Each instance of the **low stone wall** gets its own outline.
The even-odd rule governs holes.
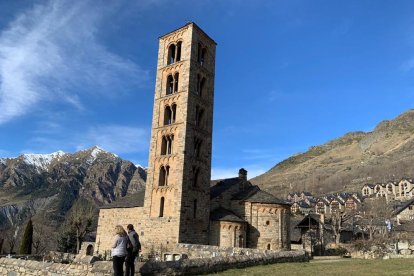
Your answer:
[[[233,268],[242,268],[251,266],[287,262],[305,262],[309,260],[308,255],[303,251],[283,251],[279,252],[270,251],[266,252],[259,252],[242,255],[227,256],[220,256],[209,258],[187,259],[183,259],[176,261],[156,262],[158,261],[149,261],[145,263],[137,263],[136,269],[142,275],[197,275],[217,272]],[[98,261],[91,264],[75,264],[77,263],[66,264],[46,262],[30,261],[18,259],[0,258],[0,275],[14,276],[25,275],[60,275],[87,276],[91,275],[106,276],[112,275],[112,262],[108,261]]]
[[[0,258],[0,275],[14,276],[27,275],[72,275],[74,276],[97,275],[101,276],[112,275],[112,262],[96,262],[93,264],[66,264],[47,262],[34,261],[17,259],[5,258]]]
[[[187,255],[189,259],[200,258],[225,257],[243,255],[248,255],[246,256],[257,254],[269,254],[280,251],[275,251],[267,250],[246,248],[234,247],[222,247],[209,245],[187,244],[180,243],[176,245],[174,253],[178,253]]]
[[[243,255],[220,257],[193,259],[182,259],[178,261],[160,262],[148,262],[142,265],[140,270],[141,275],[198,275],[218,272],[234,268],[243,268],[252,266],[288,262],[305,262],[309,261],[308,255],[303,251],[287,251],[275,252],[270,251],[265,253],[259,253],[248,255]]]

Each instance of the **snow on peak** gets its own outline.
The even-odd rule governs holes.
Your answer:
[[[6,165],[6,158],[0,158],[0,164]]]
[[[103,153],[109,154],[116,158],[118,158],[118,156],[103,149],[98,146],[93,146],[95,147],[90,148],[90,156],[87,160],[88,163],[91,164],[95,161],[100,154]]]
[[[23,161],[27,164],[32,165],[38,168],[40,168],[46,170],[52,161],[56,159],[60,159],[65,153],[62,151],[58,151],[50,154],[24,154],[23,157]]]

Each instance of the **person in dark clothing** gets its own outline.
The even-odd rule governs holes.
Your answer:
[[[128,236],[130,241],[130,245],[127,249],[127,256],[125,262],[126,271],[125,275],[128,276],[133,276],[135,272],[135,260],[137,257],[141,249],[141,245],[139,239],[139,237],[134,228],[132,224],[129,224],[127,227]]]

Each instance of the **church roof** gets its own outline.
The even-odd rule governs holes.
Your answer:
[[[216,180],[211,181],[210,196],[211,199],[217,197],[223,193],[227,190],[233,187],[241,181],[244,181],[238,177],[234,177],[236,178],[232,178]]]
[[[124,197],[120,198],[117,200],[101,207],[99,208],[102,209],[123,208],[143,207],[144,206],[144,202],[145,190],[143,190],[136,193],[127,195]]]
[[[233,196],[232,200],[240,200],[255,203],[275,204],[286,205],[290,205],[292,204],[288,202],[280,199],[267,192],[261,190],[258,186],[254,185],[252,185],[245,190],[238,193]]]
[[[222,221],[241,222],[246,222],[235,214],[229,210],[225,209],[226,208],[219,207],[211,212],[210,216],[210,220],[217,221]]]

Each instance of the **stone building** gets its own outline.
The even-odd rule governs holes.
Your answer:
[[[289,205],[247,182],[247,171],[241,170],[241,177],[215,182],[211,188],[210,178],[211,170],[212,132],[216,43],[194,23],[189,23],[180,28],[160,37],[149,160],[145,192],[129,196],[100,210],[96,241],[96,250],[102,252],[110,249],[115,225],[120,224],[125,226],[130,223],[134,224],[139,234],[144,251],[162,248],[170,251],[177,243],[207,244],[223,246],[246,247],[269,249],[290,249],[288,232],[289,226]]]

